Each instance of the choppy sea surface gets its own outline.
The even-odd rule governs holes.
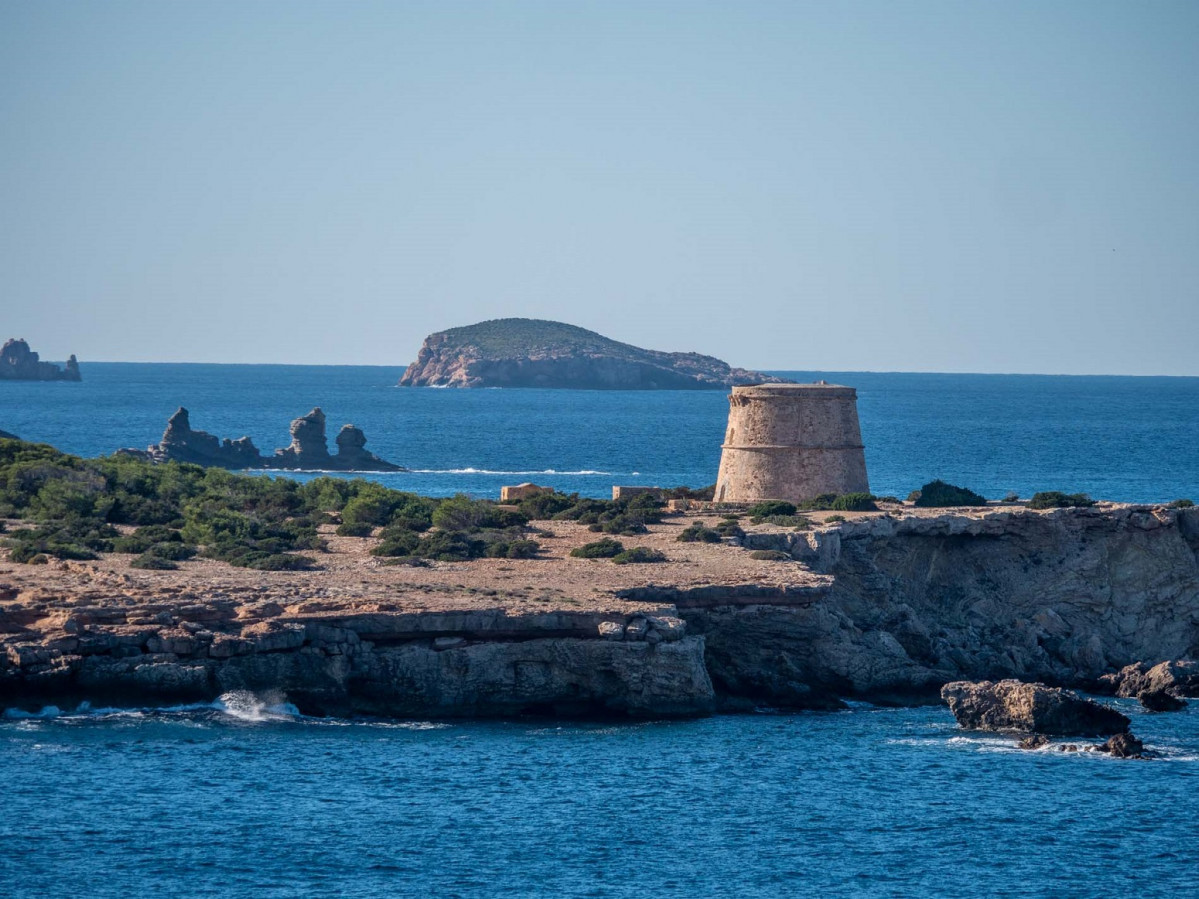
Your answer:
[[[83,383],[0,382],[0,429],[83,455],[105,454],[126,446],[142,448],[160,438],[167,419],[180,404],[190,409],[192,426],[230,439],[248,434],[265,454],[288,443],[287,423],[318,404],[327,412],[330,444],[340,425],[351,422],[366,430],[369,449],[413,472],[369,476],[397,488],[441,496],[459,491],[496,496],[501,485],[527,480],[589,495],[609,495],[613,483],[701,487],[715,482],[728,406],[724,391],[439,390],[395,388],[402,368],[372,367],[92,363],[82,365]],[[798,380],[823,379],[858,387],[860,416],[872,491],[902,496],[937,476],[993,497],[1054,489],[1114,500],[1160,501],[1199,496],[1199,378],[786,372]]]
[[[1017,750],[1011,737],[963,735],[945,708],[857,709],[843,712],[721,717],[689,722],[621,724],[379,722],[301,719],[290,709],[230,695],[208,707],[66,713],[0,721],[4,813],[0,818],[0,894],[11,897],[164,895],[235,896],[914,896],[1184,897],[1199,892],[1199,708],[1161,716],[1141,713],[1131,701],[1119,701],[1138,734],[1162,756],[1152,761],[1115,760],[1099,754]]]
[[[943,707],[724,717],[689,722],[609,724],[348,721],[301,718],[284,698],[234,695],[209,705],[142,710],[70,709],[0,717],[0,896],[634,896],[1199,896],[1199,702],[1181,713],[1153,715],[1116,700],[1158,759],[1126,762],[1091,753],[1021,752],[1010,737],[963,734]],[[86,456],[154,442],[178,404],[191,409],[193,426],[230,438],[248,433],[263,451],[286,445],[289,420],[320,404],[333,432],[345,421],[364,427],[372,450],[414,471],[373,477],[391,486],[432,494],[496,495],[500,485],[526,480],[602,496],[616,483],[704,486],[714,482],[727,406],[724,393],[404,390],[394,387],[399,368],[85,364],[83,384],[0,383],[0,428]],[[873,490],[901,495],[937,476],[990,495],[1054,488],[1118,500],[1152,501],[1199,495],[1199,379],[886,374],[797,373],[856,386]]]

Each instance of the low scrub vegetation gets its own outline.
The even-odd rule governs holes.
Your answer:
[[[577,558],[591,559],[604,558],[612,558],[624,552],[624,546],[620,541],[610,538],[603,539],[589,543],[571,550],[570,555]]]
[[[696,521],[681,532],[675,539],[679,542],[721,543],[722,535],[718,530],[707,527],[703,521]]]
[[[1096,503],[1085,493],[1067,494],[1060,491],[1045,491],[1035,493],[1028,502],[1028,508],[1035,509],[1065,508],[1074,507],[1090,507]]]
[[[656,563],[668,561],[666,557],[662,552],[646,547],[641,546],[632,548],[618,554],[611,559],[613,563],[622,565],[627,564]]]
[[[986,498],[970,489],[949,484],[938,479],[925,484],[919,491],[914,492],[909,498],[918,507],[943,507],[984,506],[988,504]]]

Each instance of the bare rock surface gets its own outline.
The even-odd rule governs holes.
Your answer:
[[[648,350],[615,341],[591,331],[564,323],[531,319],[500,319],[436,333],[426,337],[415,361],[406,370],[398,385],[471,388],[492,387],[536,387],[590,389],[723,389],[737,384],[785,382],[781,378],[732,367],[718,359],[694,353],[674,353]]]
[[[1166,694],[1177,697],[1199,697],[1199,662],[1187,659],[1165,661],[1154,665],[1144,662],[1138,662],[1124,667],[1117,673],[1103,676],[1100,680],[1102,685],[1119,697],[1140,698],[1147,694]]]
[[[1115,710],[1066,690],[1033,683],[1005,680],[997,682],[957,682],[944,685],[940,693],[961,727],[972,730],[1066,736],[1125,734],[1131,721]]]
[[[69,381],[77,382],[81,380],[80,370],[75,355],[71,355],[63,368],[48,362],[40,361],[39,354],[31,350],[27,342],[22,339],[8,339],[0,349],[0,380]]]

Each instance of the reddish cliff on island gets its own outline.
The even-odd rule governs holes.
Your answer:
[[[652,389],[724,389],[739,384],[786,383],[785,379],[733,367],[718,359],[694,353],[675,353],[647,350],[612,340],[592,331],[559,322],[518,318],[495,320],[436,333],[426,337],[416,360],[406,369],[399,386],[457,387],[524,387],[639,390]]]

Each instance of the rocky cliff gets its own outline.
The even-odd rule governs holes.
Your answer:
[[[8,339],[0,349],[0,379],[7,380],[62,381],[80,381],[81,377],[76,357],[72,354],[63,368],[48,362],[40,361],[38,353],[31,350],[27,342],[22,339]]]
[[[426,338],[416,358],[401,377],[400,386],[466,387],[534,387],[591,389],[724,389],[736,384],[779,382],[783,379],[729,366],[719,359],[692,353],[674,353],[646,350],[609,339],[589,330],[557,322],[528,319],[501,319],[435,333]]]
[[[1100,677],[1138,662],[1153,663],[1199,656],[1199,509],[1121,506],[1112,508],[1002,511],[922,517],[872,517],[813,532],[746,535],[746,547],[779,550],[833,577],[827,587],[771,599],[769,590],[758,590],[752,603],[732,597],[722,606],[715,587],[692,606],[686,593],[642,589],[637,597],[675,600],[693,632],[707,636],[707,665],[717,689],[781,704],[827,706],[852,697],[894,702],[934,697],[940,686],[953,681],[1015,679],[1089,688],[1101,688]]]
[[[292,421],[290,428],[291,444],[269,457],[264,457],[250,439],[244,436],[235,440],[221,439],[209,433],[191,429],[189,411],[181,406],[170,418],[161,441],[144,451],[126,450],[120,451],[160,462],[175,461],[234,470],[262,469],[362,471],[404,471],[402,467],[381,459],[365,449],[366,438],[362,430],[351,424],[344,425],[335,440],[339,451],[333,456],[328,451],[324,413],[319,407]]]
[[[510,614],[501,609],[443,613],[290,614],[268,602],[245,607],[226,600],[135,609],[80,607],[60,611],[32,601],[10,604],[0,612],[0,633],[19,634],[32,627],[57,634],[53,639],[34,642],[9,639],[0,666],[0,704],[89,700],[134,705],[183,701],[208,701],[232,689],[285,694],[303,713],[326,715],[368,714],[401,717],[498,717],[531,713],[577,716],[675,717],[703,714],[712,710],[715,696],[703,663],[703,638],[686,636],[684,623],[673,617],[576,613]]]
[[[665,522],[641,539],[666,550],[673,560],[641,568],[571,558],[568,551],[594,535],[576,522],[547,522],[546,554],[539,559],[442,563],[416,568],[382,565],[352,538],[326,535],[334,545],[321,571],[264,574],[196,560],[185,573],[133,572],[112,560],[0,566],[0,705],[93,700],[134,704],[213,697],[230,690],[280,691],[306,712],[424,716],[551,714],[686,715],[759,706],[836,708],[847,698],[899,703],[935,701],[945,683],[1007,679],[1136,695],[1151,691],[1193,696],[1199,677],[1195,664],[1159,662],[1199,657],[1199,509],[1111,505],[1040,512],[1022,509],[864,515],[799,532],[748,524],[742,547],[677,543],[675,536],[691,518]],[[773,549],[785,559],[754,561],[747,549]]]

